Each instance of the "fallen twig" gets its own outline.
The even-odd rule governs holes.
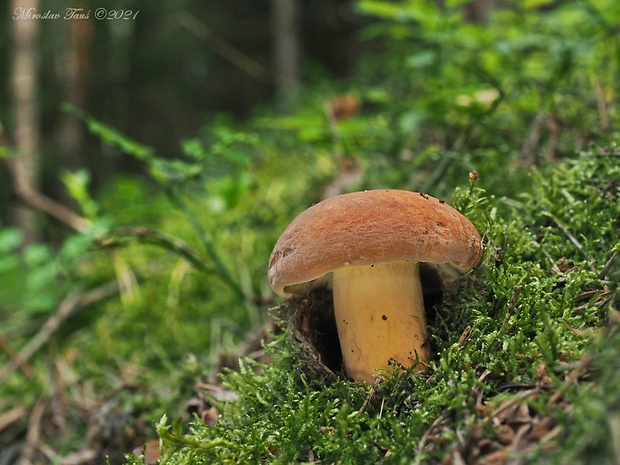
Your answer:
[[[549,217],[564,234],[568,239],[590,262],[590,267],[592,271],[595,271],[594,267],[595,259],[584,251],[583,246],[577,238],[549,211],[543,210],[546,216]]]
[[[16,158],[7,158],[7,164],[13,176],[15,192],[22,201],[29,206],[43,212],[67,225],[78,232],[84,232],[88,229],[90,222],[64,205],[48,197],[33,189],[29,182],[19,172],[16,166]]]
[[[515,285],[513,289],[513,295],[511,303],[507,311],[503,321],[499,330],[500,334],[503,331],[511,317],[513,311],[515,310],[518,299],[523,289],[523,285]]]
[[[0,383],[6,381],[22,363],[26,363],[50,338],[58,329],[60,326],[78,307],[90,304],[96,301],[118,292],[118,286],[116,282],[111,282],[84,293],[80,291],[75,291],[67,296],[61,303],[58,309],[45,323],[38,332],[22,349],[16,356],[15,360],[19,360],[21,364],[12,363],[0,373]]]
[[[440,427],[441,424],[446,422],[452,417],[453,413],[452,411],[446,410],[438,417],[437,417],[426,431],[422,437],[418,445],[417,450],[417,456],[422,454],[430,436],[436,435],[435,430]]]
[[[20,368],[26,377],[31,378],[35,375],[32,368],[25,360],[23,360],[19,353],[17,353],[8,339],[4,334],[0,334],[0,346],[9,356],[12,362],[15,366]]]
[[[615,260],[620,254],[620,250],[616,250],[618,251],[614,252],[605,265],[599,276],[600,279],[606,279],[609,272],[613,263]]]
[[[0,414],[0,433],[9,427],[22,418],[27,414],[27,408],[24,406],[19,406]]]
[[[34,405],[30,413],[28,424],[28,430],[25,444],[16,465],[31,465],[31,459],[38,447],[40,439],[41,422],[45,411],[45,402],[40,398]]]

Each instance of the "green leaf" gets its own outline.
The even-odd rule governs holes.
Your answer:
[[[63,110],[74,115],[84,121],[91,133],[99,137],[105,143],[139,160],[146,162],[150,161],[154,155],[152,148],[141,144],[133,140],[122,134],[113,128],[105,124],[100,122],[87,113],[70,104],[66,103],[62,105]]]
[[[23,239],[23,233],[20,229],[16,228],[7,228],[0,230],[0,252],[7,253],[18,247],[22,243]]]
[[[431,50],[428,50],[409,56],[406,61],[407,65],[412,68],[421,68],[429,66],[436,60],[437,53]]]
[[[88,191],[88,186],[90,182],[90,173],[84,169],[73,172],[66,171],[61,175],[61,179],[67,188],[70,195],[80,206],[86,218],[92,221],[97,219],[99,208],[96,202],[93,200]]]
[[[34,268],[52,260],[53,256],[51,249],[47,245],[38,243],[36,244],[32,244],[25,248],[23,255],[24,260],[27,266]]]

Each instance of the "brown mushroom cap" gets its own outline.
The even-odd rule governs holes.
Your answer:
[[[309,208],[294,219],[281,236],[275,246],[270,259],[268,274],[271,286],[276,293],[283,296],[302,293],[303,286],[298,285],[311,282],[347,265],[367,265],[408,261],[432,264],[449,264],[462,272],[469,270],[479,262],[482,252],[481,236],[469,220],[449,205],[431,196],[417,192],[387,189],[358,192],[331,197]]]

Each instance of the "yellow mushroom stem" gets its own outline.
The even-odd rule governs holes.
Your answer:
[[[430,356],[423,298],[418,264],[413,261],[362,266],[345,266],[333,272],[333,290],[335,315],[345,368],[348,375],[358,382],[365,381],[371,385],[374,381],[374,376],[380,368],[391,369],[391,360],[395,360],[404,367],[409,368],[417,363],[420,370],[425,368]]]

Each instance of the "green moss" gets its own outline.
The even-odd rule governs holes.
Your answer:
[[[532,172],[532,189],[513,202],[486,196],[478,186],[456,191],[451,202],[470,217],[484,235],[486,250],[481,264],[446,292],[431,325],[436,351],[429,371],[417,377],[408,371],[401,377],[393,375],[372,387],[340,379],[332,382],[312,377],[307,355],[288,329],[265,347],[274,360],[268,364],[245,361],[239,371],[226,371],[222,381],[240,397],[220,405],[221,417],[216,427],[194,421],[186,431],[177,421],[170,425],[164,418],[157,428],[166,451],[161,463],[434,463],[456,454],[469,461],[491,453],[526,455],[534,463],[543,456],[548,461],[584,463],[594,449],[601,463],[613,463],[612,429],[617,436],[620,394],[616,380],[620,339],[616,324],[607,321],[611,303],[616,301],[620,261],[612,258],[619,244],[620,192],[620,166],[618,154],[589,152],[560,166]],[[515,411],[549,435],[534,436],[526,431],[518,443],[506,444],[506,431],[515,431],[518,425],[506,413]],[[505,216],[496,213],[510,205]]]

